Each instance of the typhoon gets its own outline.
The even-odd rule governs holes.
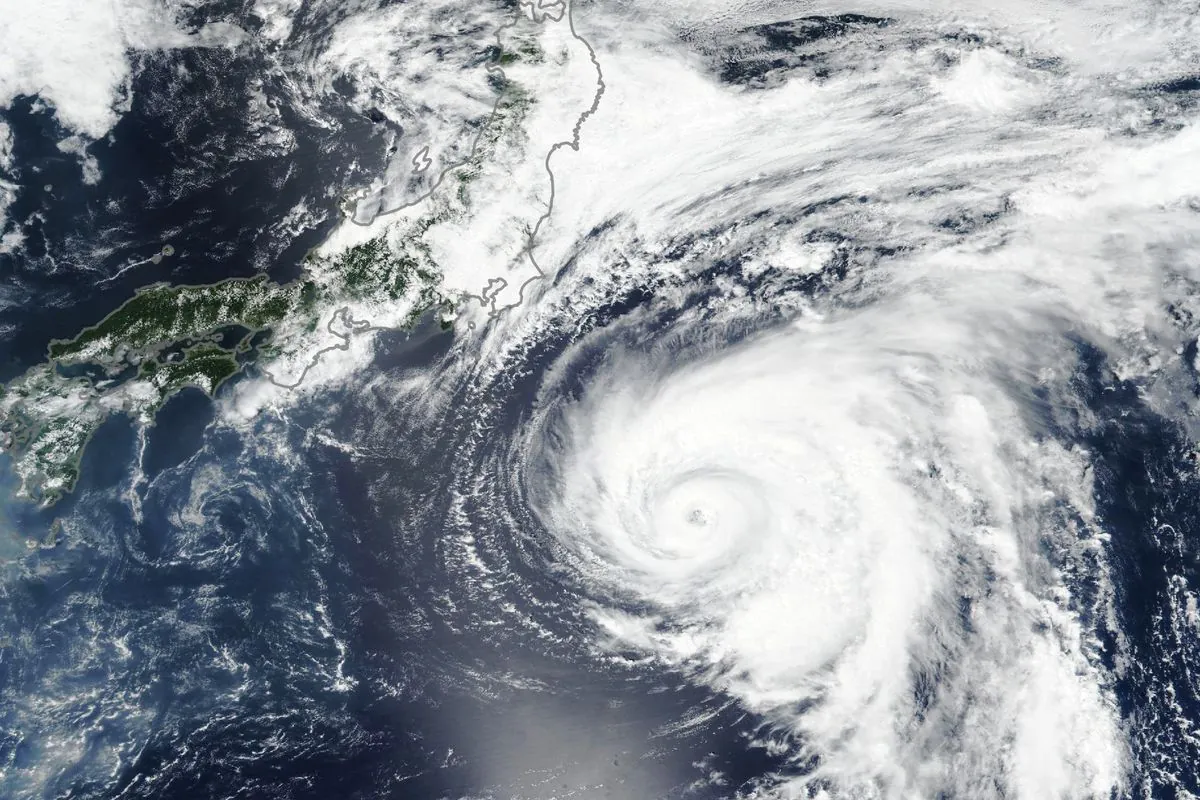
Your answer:
[[[760,746],[785,755],[780,772],[745,792],[784,797],[1108,797],[1162,791],[1175,781],[1162,745],[1192,725],[1165,685],[1148,686],[1123,626],[1133,623],[1126,548],[1174,529],[1120,508],[1133,479],[1111,464],[1141,457],[1125,428],[1153,426],[1178,462],[1170,492],[1190,486],[1200,150],[1190,99],[1164,87],[1197,68],[1193,8],[1062,5],[971,10],[920,5],[820,8],[799,4],[594,8],[579,17],[598,52],[607,91],[579,152],[555,162],[560,196],[537,254],[556,271],[526,304],[479,335],[478,404],[504,410],[454,462],[455,499],[489,521],[482,562],[515,548],[533,565],[554,564],[592,626],[590,647],[641,668],[676,670],[761,718]],[[539,376],[516,402],[513,371]],[[1194,637],[1193,599],[1178,622]],[[476,521],[457,526],[478,549]]]
[[[253,3],[257,25],[231,34],[231,17],[189,29],[208,47],[261,47],[269,79],[253,92],[332,131],[338,102],[388,130],[340,146],[383,151],[338,173],[370,176],[342,194],[294,279],[270,268],[266,300],[239,300],[237,324],[263,336],[223,350],[217,332],[176,325],[168,343],[121,343],[116,313],[71,340],[57,334],[38,386],[69,378],[100,348],[135,354],[139,382],[79,396],[105,455],[75,458],[56,530],[65,541],[4,585],[13,625],[0,658],[0,784],[17,797],[760,798],[841,800],[1187,798],[1200,796],[1200,424],[1200,5],[1192,3],[686,0],[493,4],[274,1]],[[60,84],[38,75],[62,124],[98,140],[120,105],[72,106]],[[160,377],[216,350],[235,361],[216,381]],[[190,283],[182,297],[194,322],[239,282]],[[56,420],[75,395],[64,390],[52,404],[6,399],[27,418]],[[189,414],[180,385],[211,394],[211,418],[197,429]],[[57,473],[12,443],[22,485]],[[140,427],[115,434],[108,415],[123,409]]]

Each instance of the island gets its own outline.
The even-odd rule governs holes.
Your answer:
[[[269,379],[273,361],[319,354],[323,337],[350,335],[329,330],[352,308],[398,306],[405,308],[404,325],[432,309],[453,310],[453,301],[439,292],[437,268],[413,256],[399,256],[382,236],[331,258],[309,256],[302,279],[281,284],[264,275],[230,279],[207,285],[154,285],[144,288],[102,320],[72,338],[50,342],[47,359],[4,387],[0,396],[0,447],[12,456],[23,496],[50,505],[76,484],[81,454],[99,426],[113,413],[124,413],[147,425],[169,397],[190,386],[211,395],[253,361]]]
[[[469,156],[438,174],[427,193],[397,208],[384,209],[365,222],[356,218],[353,197],[343,202],[343,223],[322,245],[305,257],[299,278],[283,283],[264,273],[199,285],[154,284],[142,288],[107,316],[68,339],[50,341],[45,359],[0,389],[0,450],[7,454],[20,484],[19,495],[44,506],[53,505],[77,484],[81,455],[100,426],[113,415],[124,414],[142,426],[151,426],[159,409],[175,394],[190,387],[213,396],[232,378],[247,372],[281,390],[302,388],[315,367],[349,349],[352,339],[380,330],[404,330],[430,312],[449,325],[469,301],[491,315],[520,301],[521,287],[541,274],[532,254],[534,239],[554,204],[550,156],[561,147],[578,148],[580,126],[596,109],[604,86],[592,48],[575,33],[567,5],[544,8],[522,1],[518,19],[499,28],[484,75],[496,98],[491,114],[477,130]]]

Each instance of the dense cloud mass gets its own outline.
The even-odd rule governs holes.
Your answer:
[[[537,529],[539,557],[566,566],[606,648],[684,672],[756,712],[799,775],[767,783],[788,796],[1109,797],[1153,785],[1141,730],[1148,710],[1129,715],[1122,587],[1114,586],[1111,537],[1143,537],[1149,518],[1119,529],[1105,513],[1122,480],[1099,469],[1095,449],[1114,424],[1101,392],[1136,390],[1138,410],[1190,439],[1200,148],[1189,93],[1167,89],[1197,65],[1193,9],[1054,6],[940,9],[930,4],[736,6],[690,4],[577,11],[580,31],[596,46],[608,89],[580,151],[553,162],[560,190],[540,260],[561,265],[556,280],[482,337],[488,387],[530,364],[543,374],[535,402],[489,460],[472,448],[457,467],[470,474],[461,502],[530,506],[530,516],[501,537]],[[536,342],[565,341],[549,363]]]
[[[12,578],[4,602],[31,631],[57,620],[51,649],[17,637],[0,723],[0,783],[16,796],[231,797],[1008,798],[1190,797],[1200,792],[1196,441],[1197,337],[1200,333],[1200,7],[1194,3],[640,2],[499,5],[264,0],[204,16],[203,4],[116,4],[91,23],[94,86],[59,79],[84,67],[21,51],[53,19],[43,13],[0,34],[0,99],[40,93],[80,161],[115,126],[136,51],[215,45],[261,55],[269,79],[254,90],[278,159],[298,151],[288,119],[339,132],[339,107],[376,130],[321,168],[363,177],[357,190],[328,192],[322,202],[345,212],[314,253],[339,253],[369,240],[434,259],[452,313],[395,335],[340,310],[345,342],[294,392],[251,367],[195,431],[177,416],[107,446],[131,463],[113,478],[86,478],[59,522],[67,543]],[[12,132],[0,121],[0,214],[18,191]]]

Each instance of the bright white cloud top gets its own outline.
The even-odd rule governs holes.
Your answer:
[[[775,783],[769,797],[1104,797],[1133,791],[1134,749],[1094,626],[1114,604],[1102,555],[1109,532],[1094,511],[1091,455],[1059,434],[1090,425],[1073,382],[1084,342],[1157,411],[1170,415],[1194,368],[1182,355],[1189,341],[1200,259],[1200,134],[1187,110],[1143,90],[1184,76],[1200,62],[1192,9],[1062,5],[941,8],[935,5],[690,4],[579,6],[577,28],[596,50],[607,90],[576,151],[559,151],[550,161],[559,193],[533,252],[554,283],[545,282],[481,338],[487,386],[503,386],[537,343],[561,335],[575,341],[547,374],[520,435],[483,469],[478,448],[462,456],[462,503],[529,504],[552,542],[532,542],[571,573],[608,649],[684,670],[764,716],[805,774]],[[808,22],[795,22],[796,50],[747,80],[717,81],[724,64],[767,51],[744,24],[850,12],[888,17],[886,24],[854,19],[840,35],[801,37]],[[647,283],[661,287],[658,305],[611,319],[613,298]],[[464,562],[485,564],[508,547],[463,528]],[[1086,605],[1072,592],[1081,578],[1102,588]],[[827,274],[821,292],[788,276]]]
[[[224,398],[222,423],[245,430],[349,383],[372,411],[364,436],[382,454],[415,440],[443,482],[403,513],[437,526],[427,552],[464,601],[437,599],[453,633],[517,631],[545,650],[621,671],[664,670],[760,720],[753,745],[785,763],[739,795],[768,798],[1095,798],[1150,796],[1184,784],[1172,769],[1200,761],[1193,723],[1172,699],[1193,690],[1191,674],[1141,682],[1125,632],[1112,541],[1124,532],[1104,514],[1103,466],[1093,447],[1116,415],[1105,398],[1119,392],[1195,450],[1200,286],[1200,129],[1194,83],[1200,71],[1200,8],[1194,3],[689,2],[523,3],[514,19],[435,1],[348,7],[296,69],[296,97],[334,97],[349,80],[348,106],[408,127],[408,137],[372,182],[344,201],[345,216],[311,259],[308,275],[337,301],[275,324],[281,347]],[[184,31],[166,6],[50,4],[34,15],[1,0],[0,100],[37,92],[80,137],[105,136],[127,95],[130,51],[236,41],[231,28]],[[455,335],[435,368],[375,374],[371,342],[378,330],[408,327],[435,295]],[[422,283],[344,292],[330,263],[361,280],[347,253],[421,269]],[[1182,641],[1200,631],[1192,583],[1175,575],[1161,615]],[[290,41],[302,3],[262,0],[254,5],[271,47]],[[61,53],[41,46],[49,36],[81,45]],[[469,43],[449,57],[440,45],[446,37]]]
[[[69,130],[97,139],[107,134],[119,118],[122,106],[129,101],[130,56],[138,52],[171,48],[236,44],[242,33],[232,26],[217,24],[192,32],[180,28],[175,13],[188,7],[185,3],[164,3],[159,0],[113,0],[109,2],[88,2],[81,0],[43,0],[33,4],[18,0],[0,0],[0,107],[6,107],[17,95],[37,96],[53,106],[60,123]]]

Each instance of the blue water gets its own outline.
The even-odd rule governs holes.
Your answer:
[[[0,115],[13,131],[18,197],[9,212],[10,224],[26,231],[25,250],[0,256],[0,326],[7,331],[0,359],[0,381],[6,381],[42,359],[49,339],[74,336],[84,325],[97,322],[140,287],[158,281],[201,283],[266,271],[281,282],[296,277],[304,253],[320,242],[337,219],[337,197],[382,166],[386,127],[327,101],[313,109],[336,124],[323,127],[286,104],[287,90],[279,78],[265,72],[263,57],[252,50],[175,50],[147,59],[133,81],[133,104],[109,136],[88,148],[104,176],[97,184],[87,185],[77,156],[59,151],[57,144],[68,135],[36,98],[20,98]],[[281,105],[282,124],[297,138],[295,150],[275,153],[261,144],[247,121],[253,79],[264,78],[264,91]],[[294,205],[305,201],[319,217],[313,225],[296,233],[271,229]],[[155,255],[167,243],[176,250],[173,256],[124,270]]]
[[[721,797],[783,768],[780,760],[750,742],[761,722],[667,669],[606,663],[586,645],[593,633],[579,607],[581,589],[555,570],[517,496],[508,498],[517,529],[503,529],[487,506],[470,507],[484,544],[511,566],[511,585],[486,590],[451,563],[446,542],[454,532],[447,503],[474,420],[467,395],[451,418],[431,421],[388,399],[384,381],[327,396],[281,420],[268,413],[243,432],[220,425],[204,396],[184,391],[160,412],[140,458],[137,431],[120,416],[105,424],[86,453],[78,490],[49,511],[11,503],[0,514],[0,796],[78,798],[415,798],[587,794],[617,798],[676,797],[712,769],[725,773],[728,785],[699,787],[686,797]],[[335,194],[379,167],[384,130],[329,103],[339,127],[329,131],[284,108],[285,123],[299,140],[295,152],[233,160],[255,146],[245,124],[248,81],[263,72],[261,53],[174,51],[148,60],[135,81],[133,107],[108,138],[92,147],[105,179],[86,186],[77,159],[56,149],[64,132],[27,97],[0,114],[14,129],[21,193],[11,215],[30,232],[28,252],[0,258],[1,381],[40,361],[50,338],[73,335],[151,280],[203,282],[265,269],[285,281],[333,221]],[[1200,687],[1188,676],[1200,653],[1195,635],[1170,625],[1180,587],[1199,589],[1200,485],[1184,431],[1146,409],[1134,386],[1115,381],[1101,356],[1082,345],[1075,390],[1096,421],[1041,407],[1051,436],[1089,449],[1118,603],[1117,628],[1087,615],[1098,586],[1074,585],[1080,615],[1097,625],[1113,670],[1120,635],[1130,664],[1117,672],[1117,693],[1139,763],[1134,785],[1156,799],[1200,791],[1200,769],[1185,736],[1187,719],[1200,719]],[[775,47],[753,63],[727,65],[725,80],[751,85],[780,64],[809,65],[781,53],[812,39],[884,23],[848,16],[799,29],[779,25],[754,34]],[[527,354],[527,372],[513,377],[483,455],[498,457],[544,375],[572,340],[550,335]],[[602,329],[638,317],[633,333],[648,338],[668,332],[683,312],[646,284],[565,329]],[[385,335],[370,374],[395,377],[446,359],[453,340],[430,321],[412,335]],[[826,272],[746,285],[749,293],[816,293],[848,273],[837,264]],[[534,617],[562,637],[550,646],[498,613],[495,599],[540,603]],[[304,199],[325,206],[326,218],[295,238],[271,234],[268,227]],[[353,456],[321,440],[363,442],[362,431],[386,432],[390,446]],[[170,241],[176,255],[110,278]],[[576,392],[588,375],[586,358],[560,388]],[[723,264],[704,277],[734,279],[739,265]],[[711,717],[672,733],[673,723],[705,712]],[[14,494],[9,470],[0,468],[0,491]],[[731,343],[753,328],[726,331]]]

